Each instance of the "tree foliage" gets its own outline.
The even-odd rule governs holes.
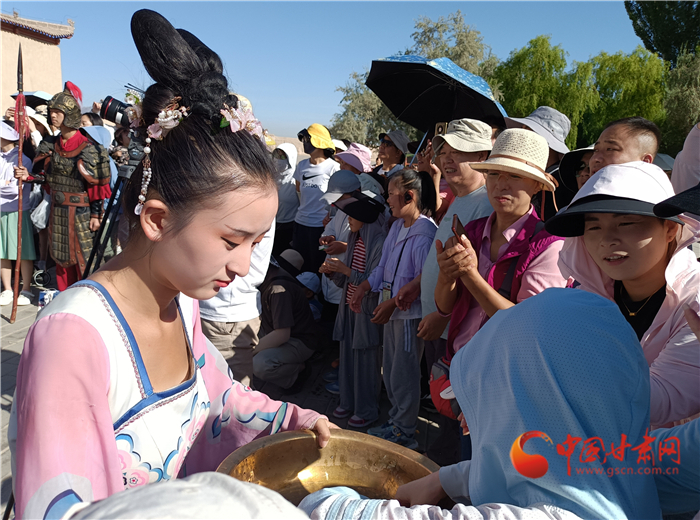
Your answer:
[[[658,54],[665,60],[675,66],[677,58],[683,49],[695,49],[700,43],[700,2],[693,1],[625,1],[625,7],[636,34],[642,41],[647,50]]]
[[[578,127],[585,112],[596,106],[598,98],[592,76],[592,65],[588,63],[575,63],[572,71],[567,71],[567,53],[559,46],[551,46],[550,36],[538,36],[521,49],[511,52],[510,57],[496,68],[494,76],[501,86],[504,108],[512,117],[525,117],[540,106],[550,106],[567,115],[572,123],[571,131],[567,139],[567,144],[570,148],[576,146],[578,135]]]
[[[664,152],[674,156],[682,149],[685,138],[695,124],[700,121],[700,45],[694,53],[684,52],[679,55],[676,63],[676,67],[669,72],[666,83],[666,94],[664,104],[667,116],[666,120],[662,128],[663,139],[662,148]]]
[[[587,110],[581,128],[582,137],[587,144],[595,141],[604,127],[610,122],[625,117],[640,116],[661,125],[666,117],[663,104],[665,77],[669,66],[654,54],[639,46],[630,54],[621,53],[609,54],[603,52],[590,60],[593,75],[599,99],[595,106]]]
[[[489,47],[484,44],[480,33],[465,23],[463,15],[458,11],[445,17],[441,17],[434,21],[426,17],[421,17],[415,22],[414,31],[412,35],[413,45],[398,54],[420,55],[430,59],[447,57],[469,72],[482,76],[488,81],[493,82],[493,72],[498,62],[497,58],[493,56]],[[337,88],[343,95],[341,102],[341,112],[334,115],[330,127],[332,135],[353,141],[372,145],[377,143],[380,132],[397,128],[402,129],[412,138],[418,138],[417,131],[411,127],[397,120],[384,104],[365,84],[368,72],[360,73],[354,72],[345,85]],[[498,96],[498,84],[492,84],[494,95]]]

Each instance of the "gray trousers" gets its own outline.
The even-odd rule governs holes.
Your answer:
[[[235,379],[245,385],[250,386],[253,374],[253,357],[255,353],[255,348],[259,342],[258,334],[261,321],[257,316],[251,320],[239,322],[217,322],[201,319],[203,333],[221,353],[231,368]]]
[[[379,402],[381,387],[381,367],[382,359],[381,348],[377,346],[368,348],[353,348],[353,337],[340,341],[340,362],[339,369],[340,407],[349,410],[353,410],[355,415],[367,421],[371,422],[377,419],[379,414]],[[355,321],[358,315],[354,313],[348,313],[349,329],[353,331]]]
[[[399,427],[405,434],[414,435],[419,410],[420,398],[420,363],[423,353],[424,341],[417,337],[417,328],[421,318],[403,320],[391,320],[384,325],[383,377],[389,399],[392,406],[389,412],[390,419],[394,425]]]
[[[314,351],[305,346],[301,340],[291,337],[288,341],[278,347],[266,349],[255,354],[252,361],[253,365],[253,374],[264,381],[273,383],[286,390],[293,385],[296,380],[299,373],[303,370],[305,366],[304,362],[312,356]]]

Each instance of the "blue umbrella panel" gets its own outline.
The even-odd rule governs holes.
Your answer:
[[[506,111],[495,99],[487,82],[482,78],[466,71],[447,58],[440,58],[432,60],[418,56],[407,55],[391,57],[373,61],[366,84],[387,106],[398,119],[426,133],[438,122],[444,122],[462,118],[470,118],[483,121],[493,126],[505,126]]]

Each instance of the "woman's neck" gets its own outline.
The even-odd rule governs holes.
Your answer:
[[[408,228],[412,226],[418,219],[420,215],[420,212],[416,207],[413,212],[408,216],[404,217],[404,227]]]
[[[389,171],[393,169],[398,163],[388,159],[384,160],[382,160],[382,170],[387,171]]]
[[[315,165],[321,164],[323,162],[327,159],[324,150],[320,149],[317,149],[310,155],[309,160],[310,164]]]
[[[0,150],[4,153],[6,153],[10,151],[15,148],[15,142],[10,141],[2,145],[2,149]]]
[[[660,289],[666,285],[665,272],[668,261],[665,257],[642,276],[632,280],[623,280],[622,283],[626,292],[632,301],[637,302],[650,297]]]
[[[150,257],[138,242],[128,247],[119,255],[114,258],[102,268],[91,276],[96,281],[112,287],[117,293],[112,296],[128,305],[134,313],[149,319],[155,319],[170,320],[174,311],[173,302],[178,293],[176,289],[163,282],[154,273]]]
[[[524,216],[529,211],[529,207],[523,212],[505,213],[501,212],[497,212],[492,227],[492,232],[497,232],[495,233],[501,234],[507,229]]]

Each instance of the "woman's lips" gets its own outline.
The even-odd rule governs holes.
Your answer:
[[[614,254],[616,255],[611,255],[604,257],[604,259],[609,265],[613,266],[617,266],[623,263],[628,257],[625,255],[620,255]]]
[[[219,287],[224,288],[228,286],[231,282],[232,281],[226,281],[216,280],[215,282]]]

